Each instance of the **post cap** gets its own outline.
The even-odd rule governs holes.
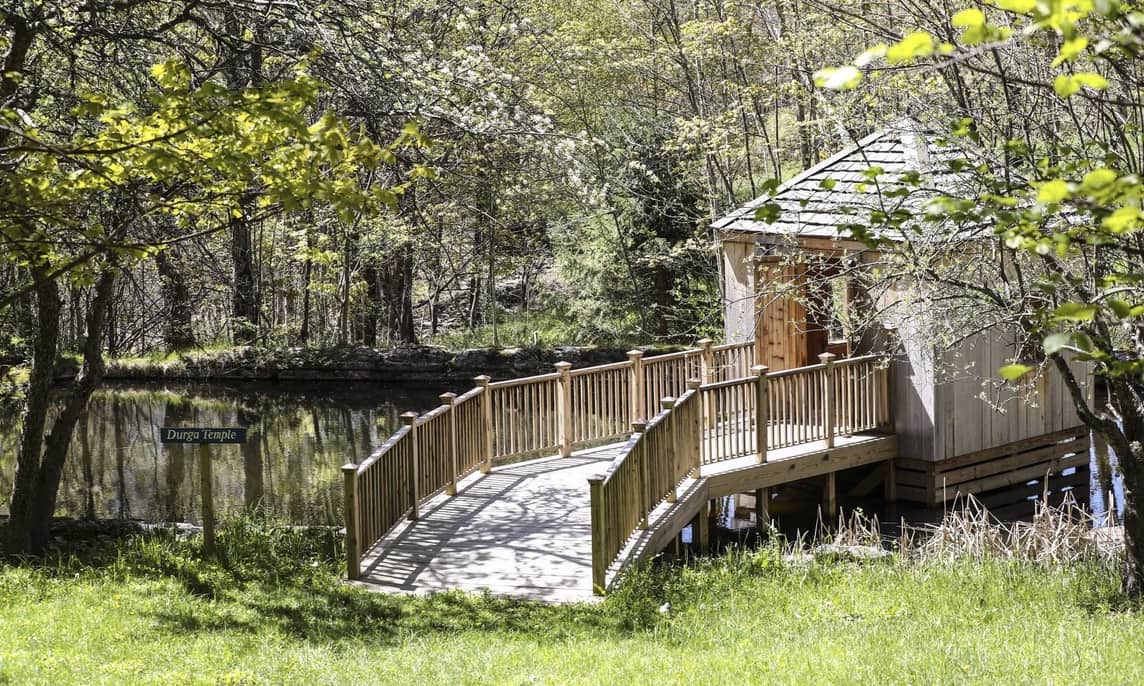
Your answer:
[[[567,371],[571,369],[573,364],[567,361],[561,361],[554,364],[558,371],[562,373]]]
[[[342,473],[354,473],[358,470],[358,465],[353,463],[345,463],[341,468]]]
[[[687,380],[686,385],[689,390],[695,390],[699,389],[702,384],[701,380],[696,378],[692,378]]]
[[[479,375],[472,380],[480,386],[487,386],[491,381],[491,377],[487,375]]]
[[[451,392],[447,392],[440,395],[439,399],[443,405],[453,405],[458,394]]]
[[[413,424],[416,420],[418,416],[417,413],[410,411],[412,412],[407,412],[400,415],[400,418],[403,424],[409,426]]]
[[[707,348],[712,346],[714,342],[711,338],[704,338],[697,341],[697,345],[703,348]]]
[[[627,351],[626,355],[630,358],[640,358],[644,355],[643,351],[636,349],[631,350]]]
[[[660,403],[662,409],[670,409],[674,407],[676,402],[676,397],[668,396],[661,399]]]
[[[755,373],[758,377],[767,373],[769,369],[769,367],[765,365],[755,365],[751,367],[751,371]]]
[[[636,421],[632,422],[632,432],[643,433],[647,430],[647,421]]]
[[[825,363],[829,363],[835,360],[838,357],[834,354],[829,352],[824,352],[818,356],[821,362]]]

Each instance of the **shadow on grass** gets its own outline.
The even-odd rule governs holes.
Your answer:
[[[268,585],[255,583],[214,602],[181,603],[152,614],[161,626],[176,632],[221,631],[265,632],[271,631],[310,641],[333,641],[368,638],[372,642],[393,643],[421,634],[468,632],[494,632],[557,640],[582,633],[623,635],[635,628],[623,615],[600,605],[555,606],[483,595],[448,592],[423,597],[393,596],[373,593],[327,581],[316,580],[312,583]]]
[[[229,520],[218,530],[217,554],[208,560],[202,555],[199,538],[162,530],[95,538],[77,546],[63,546],[40,558],[10,561],[48,578],[107,583],[157,582],[149,594],[166,598],[153,603],[141,598],[141,612],[153,619],[158,630],[178,634],[208,632],[279,633],[306,641],[331,642],[366,639],[384,645],[419,635],[464,632],[493,632],[556,640],[581,634],[622,636],[657,622],[658,600],[554,605],[482,594],[448,592],[425,596],[385,595],[350,586],[341,582],[340,536],[335,530],[272,526],[254,516]]]

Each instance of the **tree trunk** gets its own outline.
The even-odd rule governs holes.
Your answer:
[[[102,348],[107,314],[113,298],[116,272],[110,264],[102,273],[95,287],[94,296],[88,309],[84,347],[84,361],[74,389],[64,401],[62,409],[44,443],[43,455],[32,482],[31,496],[26,504],[27,524],[24,552],[36,555],[41,554],[48,543],[51,519],[55,511],[60,481],[74,429],[86,408],[91,395],[102,381],[104,370],[103,352]]]
[[[311,230],[307,228],[306,239],[307,255],[304,262],[303,273],[303,291],[302,320],[299,332],[299,343],[303,346],[308,345],[310,336],[311,294],[311,287],[313,267],[313,263],[310,258],[309,251],[312,247]]]
[[[34,267],[30,269],[35,286],[35,309],[36,329],[32,349],[32,363],[22,419],[22,426],[9,511],[10,515],[7,534],[9,552],[16,553],[31,551],[30,526],[36,478],[40,468],[44,434],[50,402],[50,395],[57,349],[62,304],[57,283],[48,277],[45,268]]]
[[[263,457],[261,445],[261,429],[259,413],[240,407],[237,418],[238,425],[249,427],[247,441],[241,445],[241,452],[243,460],[244,480],[244,504],[247,510],[254,511],[260,506],[264,495]]]
[[[243,218],[235,218],[230,221],[231,237],[231,251],[233,263],[233,296],[232,300],[233,342],[238,345],[251,345],[258,339],[258,311],[253,248],[250,224]]]
[[[363,330],[362,341],[364,345],[374,347],[378,346],[378,322],[383,296],[380,275],[376,266],[371,265],[363,269],[363,276],[366,286],[366,301],[364,305],[362,318]]]
[[[1126,550],[1125,559],[1124,588],[1127,595],[1134,598],[1144,596],[1144,408],[1140,405],[1144,394],[1144,383],[1126,378],[1109,379],[1109,403],[1113,415],[1118,418],[1118,432],[1105,436],[1116,453],[1124,483],[1125,496],[1123,522]]]
[[[382,266],[380,273],[380,290],[385,302],[386,328],[389,339],[392,343],[400,345],[416,345],[417,339],[413,315],[413,303],[412,299],[414,263],[411,244],[407,243],[395,249],[392,255]]]
[[[193,331],[193,308],[190,292],[181,269],[175,262],[175,255],[169,254],[170,250],[161,250],[154,255],[159,278],[159,289],[167,310],[167,317],[164,323],[163,336],[165,348],[169,351],[177,351],[193,348],[196,343]]]

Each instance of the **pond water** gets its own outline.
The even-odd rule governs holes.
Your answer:
[[[345,382],[336,383],[283,384],[109,385],[95,395],[73,438],[60,491],[57,514],[72,517],[120,518],[199,523],[200,511],[197,445],[161,445],[158,434],[161,426],[250,426],[246,445],[212,445],[213,499],[217,515],[223,517],[245,509],[260,508],[278,520],[301,524],[329,525],[342,523],[341,465],[363,459],[400,426],[400,414],[407,411],[423,412],[437,406],[439,393],[468,389],[428,385],[417,387]],[[20,426],[18,415],[0,417],[0,514],[7,514]]]
[[[334,525],[342,524],[342,464],[363,460],[399,427],[401,412],[424,412],[439,405],[439,393],[467,391],[467,384],[406,386],[340,382],[336,383],[277,384],[260,383],[108,385],[94,396],[74,436],[61,486],[57,514],[74,518],[123,518],[200,524],[200,499],[197,446],[160,444],[159,429],[164,426],[249,426],[247,444],[210,446],[215,514],[221,518],[245,510],[260,509],[274,519],[297,524]],[[1091,451],[1088,486],[1068,487],[1077,501],[1101,515],[1111,506],[1123,509],[1123,484],[1114,456]],[[0,515],[7,515],[20,424],[18,415],[0,416]],[[913,507],[883,513],[884,502],[843,502],[848,509],[858,506],[891,522],[903,516],[910,521],[937,519],[943,511]],[[750,511],[736,512],[732,498],[723,507],[722,525],[731,530],[753,525]],[[803,520],[785,513],[785,523],[804,530],[815,525],[817,493],[808,491]],[[1032,513],[1033,495],[1010,516],[1021,519]]]

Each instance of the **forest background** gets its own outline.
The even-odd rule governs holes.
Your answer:
[[[106,352],[115,358],[233,345],[259,346],[544,344],[679,341],[721,335],[718,251],[709,221],[896,117],[910,115],[947,128],[951,113],[972,115],[999,138],[1036,103],[1009,103],[993,84],[940,70],[914,80],[906,67],[841,94],[817,88],[814,75],[822,66],[847,62],[870,44],[900,40],[907,26],[954,38],[943,3],[788,0],[773,2],[582,1],[404,2],[89,0],[82,2],[7,2],[4,11],[6,157],[20,165],[14,133],[31,123],[45,146],[94,135],[115,120],[150,111],[166,77],[241,93],[306,75],[313,88],[300,115],[316,125],[331,115],[353,140],[376,144],[381,164],[356,167],[357,183],[382,209],[315,202],[313,186],[284,200],[264,178],[241,187],[210,189],[216,205],[228,204],[221,222],[204,219],[205,192],[195,199],[197,213],[179,213],[160,201],[141,208],[140,196],[162,196],[169,181],[122,175],[74,202],[55,202],[61,216],[34,219],[43,227],[6,233],[0,273],[0,358],[26,360],[38,320],[28,261],[51,261],[60,278],[59,349],[81,352],[102,255],[120,253],[106,321]],[[1039,48],[1021,43],[1004,56],[1015,64],[1045,65],[1020,53]],[[73,154],[53,164],[81,167],[91,162]]]

